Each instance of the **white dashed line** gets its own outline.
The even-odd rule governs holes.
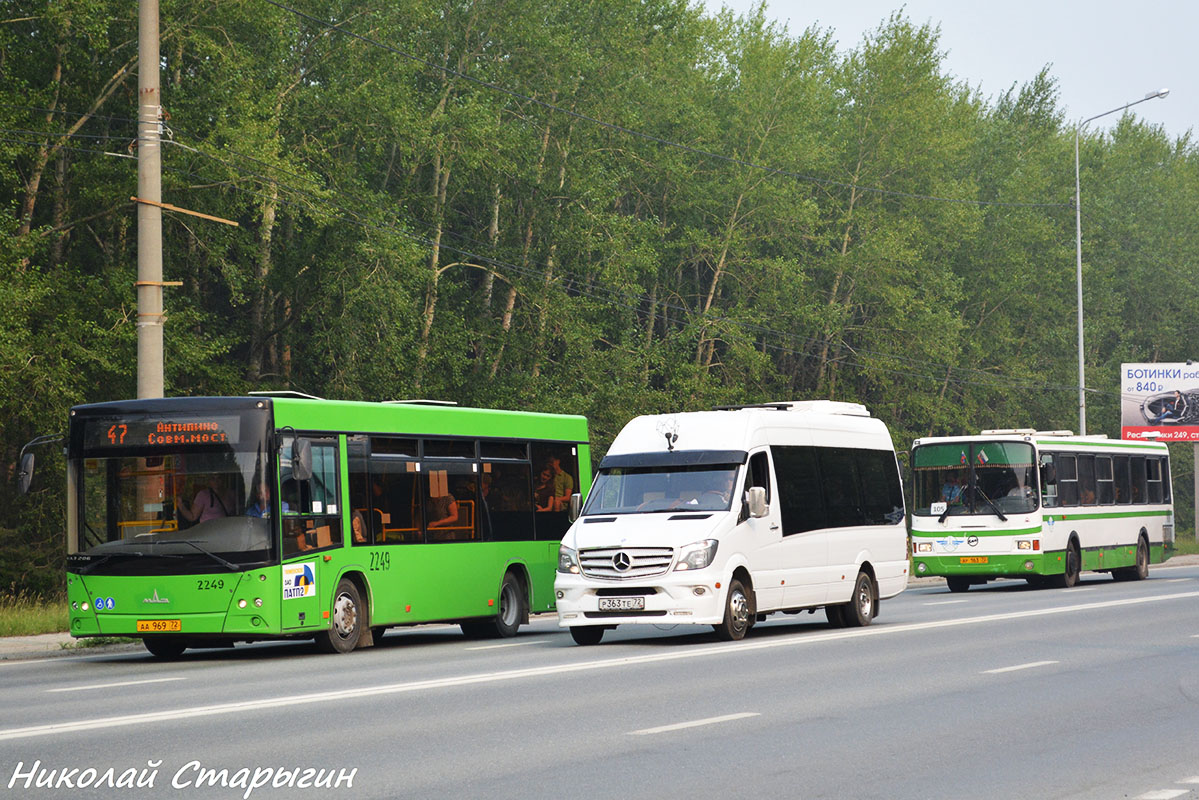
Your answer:
[[[743,712],[728,715],[656,727],[629,732],[629,735],[650,735],[715,724],[753,717],[761,715],[756,712]]]
[[[1057,661],[1047,660],[1049,661],[1040,661],[982,671],[982,674],[997,674],[1028,669],[1060,663]]]
[[[49,693],[84,691],[139,685],[186,680],[186,677],[165,677],[163,678],[137,680],[103,684],[98,684],[58,688],[45,690]]]

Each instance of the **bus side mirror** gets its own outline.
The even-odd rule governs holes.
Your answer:
[[[311,441],[303,438],[298,438],[293,442],[292,455],[292,477],[298,481],[306,481],[311,479],[313,475],[313,466]]]
[[[568,518],[571,523],[577,520],[580,515],[581,507],[581,493],[574,493],[569,497]]]
[[[28,493],[32,479],[34,470],[35,458],[33,452],[29,452],[22,455],[18,480],[18,491],[22,496]]]
[[[766,502],[766,491],[764,487],[755,486],[750,488],[747,492],[747,500],[749,508],[749,513],[752,518],[760,518],[765,517],[768,512],[768,506]]]

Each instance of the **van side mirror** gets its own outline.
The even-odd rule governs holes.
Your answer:
[[[22,456],[18,478],[18,488],[19,494],[24,495],[28,493],[31,483],[34,471],[35,457],[32,452],[27,452]]]
[[[311,479],[313,475],[312,445],[310,439],[298,438],[293,442],[292,453],[292,477],[298,481],[306,481]]]
[[[763,518],[768,512],[768,506],[766,500],[766,491],[764,487],[754,486],[747,490],[747,501],[749,508],[749,513],[752,518]]]
[[[573,493],[570,497],[568,511],[568,520],[572,523],[578,519],[581,509],[581,493]]]

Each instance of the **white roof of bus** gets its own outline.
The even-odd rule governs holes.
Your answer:
[[[1165,443],[1147,441],[1112,439],[1105,434],[1079,436],[1068,430],[1051,430],[1039,431],[1032,429],[991,429],[982,431],[977,435],[930,437],[921,437],[913,441],[913,447],[932,444],[959,443],[978,441],[1027,441],[1034,442],[1042,446],[1076,447],[1083,446],[1138,448],[1149,450],[1169,450]]]

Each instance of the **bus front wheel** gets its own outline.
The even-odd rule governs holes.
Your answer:
[[[334,598],[329,629],[316,634],[316,644],[320,650],[327,653],[346,653],[355,649],[361,636],[364,624],[363,605],[357,588],[353,582],[343,578],[339,583]]]
[[[148,637],[144,637],[143,643],[147,650],[154,656],[161,659],[174,659],[179,657],[185,650],[188,644],[184,641],[179,639]]]
[[[958,576],[947,576],[946,581],[950,592],[955,593],[965,592],[969,589],[971,582],[969,578]]]

